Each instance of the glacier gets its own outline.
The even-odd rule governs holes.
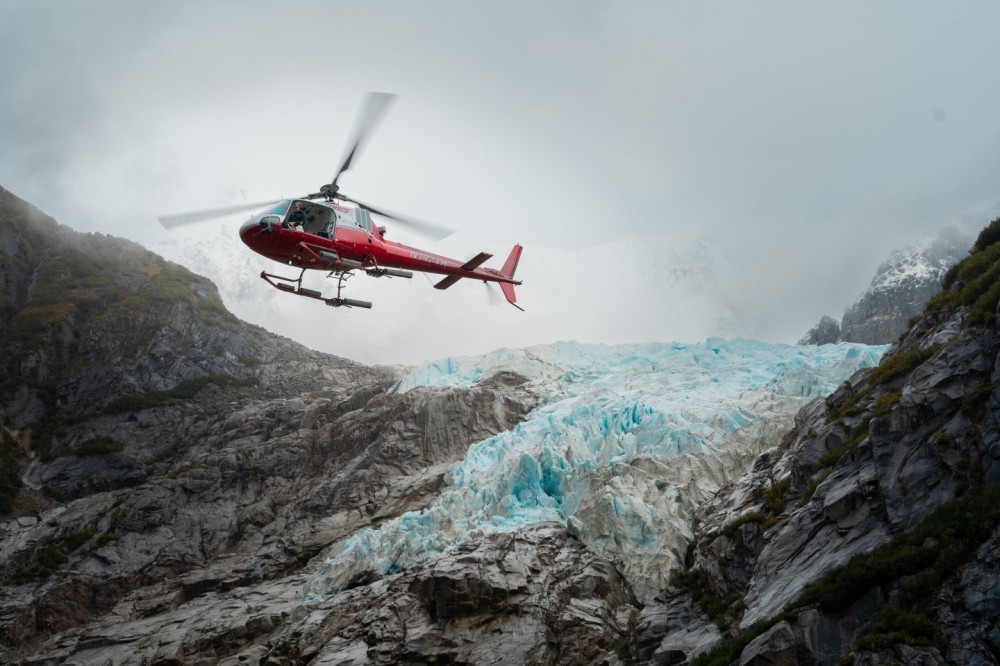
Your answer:
[[[495,532],[508,532],[539,522],[558,521],[597,553],[617,563],[642,602],[654,597],[684,560],[695,509],[750,464],[763,450],[777,444],[803,403],[829,393],[860,368],[877,365],[886,348],[847,343],[817,347],[769,343],[744,339],[709,339],[698,344],[650,343],[611,346],[565,342],[519,349],[502,349],[480,357],[449,358],[416,368],[397,382],[390,392],[400,393],[426,387],[468,387],[506,370],[521,374],[541,400],[539,406],[517,427],[470,446],[464,458],[447,470],[444,490],[430,507],[357,532],[336,546],[304,588],[303,597],[316,600],[335,594],[356,576],[373,571],[385,576],[431,561],[459,545]]]

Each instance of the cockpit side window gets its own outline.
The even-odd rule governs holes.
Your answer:
[[[370,232],[370,217],[365,217],[361,214],[367,215],[367,211],[362,211],[362,209],[357,208],[339,212],[337,216],[338,220],[337,222],[338,226],[347,227]]]
[[[354,211],[358,222],[358,223],[367,233],[371,233],[371,217],[369,211],[359,208]]]

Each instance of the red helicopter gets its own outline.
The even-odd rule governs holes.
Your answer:
[[[464,278],[497,283],[509,303],[522,310],[516,303],[514,275],[523,247],[516,243],[500,270],[481,266],[494,255],[483,252],[464,262],[388,240],[385,227],[374,224],[371,213],[388,218],[434,239],[441,239],[453,233],[450,229],[384,212],[341,193],[337,183],[341,175],[349,169],[362,144],[396,96],[388,93],[368,93],[346,158],[331,183],[322,186],[317,193],[279,201],[253,203],[158,217],[161,224],[169,228],[250,210],[263,208],[240,227],[240,239],[252,250],[270,259],[302,269],[296,279],[263,272],[260,276],[271,285],[286,292],[323,301],[330,306],[372,308],[372,302],[346,298],[342,294],[346,281],[359,270],[373,277],[413,278],[413,271],[446,275],[434,287],[445,290]],[[336,297],[326,298],[318,291],[301,286],[305,270],[322,270],[337,280]]]

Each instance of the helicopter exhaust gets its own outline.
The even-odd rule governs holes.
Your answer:
[[[354,268],[363,268],[363,263],[343,258],[333,253],[321,250],[318,254],[323,258],[333,262]]]
[[[413,277],[413,273],[409,271],[387,268],[376,268],[367,270],[366,272],[369,276],[376,277],[381,277],[385,276],[403,278],[409,279]]]
[[[331,298],[325,300],[326,304],[332,307],[359,307],[368,309],[372,309],[372,303],[368,301],[363,301],[354,299],[342,298]]]

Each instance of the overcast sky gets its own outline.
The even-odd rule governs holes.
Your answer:
[[[668,340],[702,334],[669,317],[641,317],[624,331],[609,324],[628,311],[663,308],[637,280],[636,258],[615,252],[648,238],[650,247],[695,235],[720,245],[738,268],[743,309],[772,313],[775,325],[761,336],[793,341],[825,313],[838,317],[867,284],[889,250],[954,222],[980,228],[1000,211],[1000,49],[995,48],[1000,2],[605,2],[601,0],[473,2],[178,2],[2,0],[0,15],[0,184],[77,230],[112,233],[155,245],[161,233],[155,214],[303,194],[330,180],[339,163],[365,90],[391,91],[401,95],[351,172],[341,179],[342,188],[356,198],[460,229],[445,246],[423,245],[465,257],[489,249],[501,261],[515,241],[526,245],[525,257],[556,257],[574,268],[571,282],[536,262],[518,293],[528,318],[510,308],[449,310],[450,293],[406,287],[407,308],[386,307],[348,320],[358,328],[407,330],[389,342],[392,354],[319,341],[317,333],[337,313],[322,307],[297,326],[273,324],[283,334],[312,329],[309,345],[371,361],[394,362],[568,338],[591,341]],[[543,316],[555,289],[577,316]],[[229,253],[247,253],[236,237],[236,218]],[[422,325],[441,330],[419,336]],[[443,332],[458,328],[454,344]]]

